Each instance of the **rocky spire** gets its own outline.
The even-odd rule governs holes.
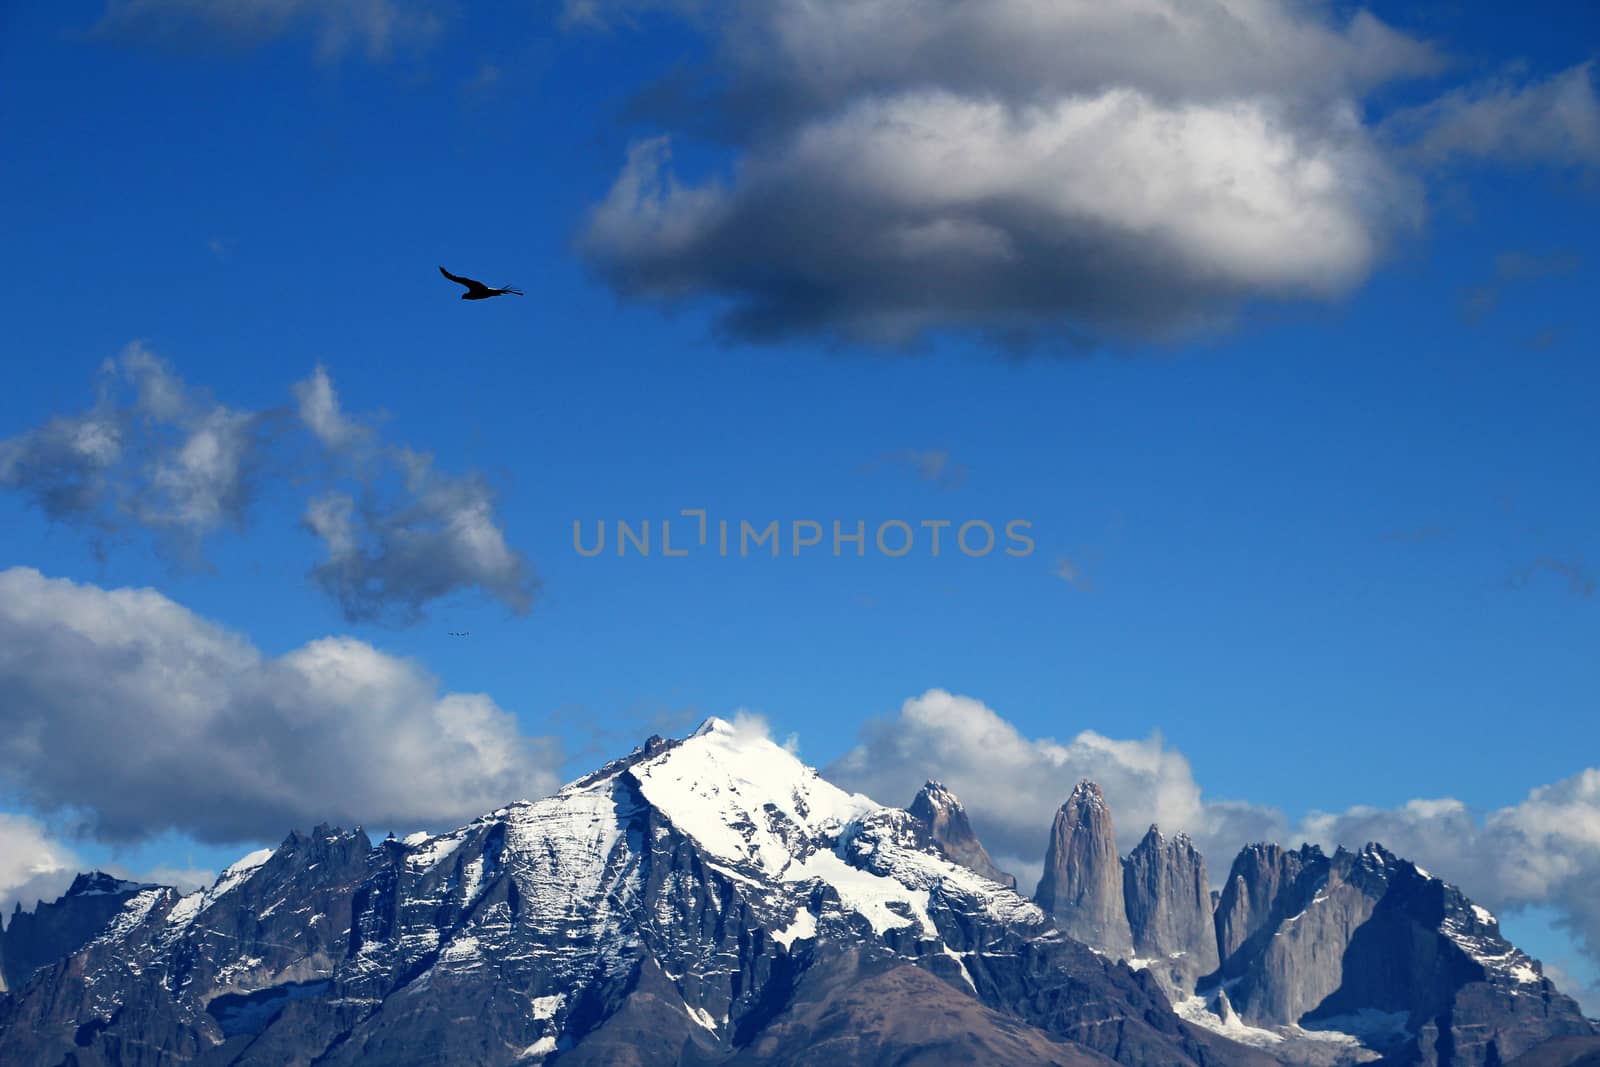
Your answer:
[[[1111,954],[1125,956],[1131,952],[1132,940],[1124,901],[1122,868],[1109,809],[1099,785],[1086,780],[1078,784],[1056,815],[1035,900],[1068,936]]]
[[[938,781],[928,780],[907,810],[927,827],[930,837],[949,859],[985,877],[1015,890],[1017,882],[1014,876],[999,869],[973,831],[964,809],[957,797]]]
[[[1319,848],[1310,845],[1298,851],[1285,849],[1273,842],[1247,845],[1235,859],[1216,906],[1214,922],[1219,952],[1225,973],[1234,974],[1233,958],[1241,954],[1246,944],[1270,936],[1283,915],[1294,914],[1311,894],[1327,861]]]
[[[1184,833],[1168,838],[1154,825],[1128,856],[1123,869],[1124,900],[1135,954],[1191,980],[1214,971],[1219,963],[1212,917],[1209,885],[1204,858]]]

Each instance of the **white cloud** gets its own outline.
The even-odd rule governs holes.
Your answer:
[[[1419,189],[1389,164],[1361,117],[1361,94],[1379,84],[1436,69],[1433,51],[1363,13],[1338,23],[1312,5],[1265,0],[1078,2],[915,0],[778,0],[757,6],[708,5],[707,32],[719,33],[720,105],[739,158],[729,177],[686,182],[672,174],[665,137],[639,142],[605,200],[594,208],[581,248],[617,290],[666,302],[709,295],[726,305],[725,330],[756,339],[817,332],[893,344],[952,326],[1016,339],[1036,334],[1170,336],[1222,324],[1243,301],[1322,299],[1345,294],[1367,276],[1393,233],[1420,220]],[[591,21],[639,7],[590,1],[568,11]]]
[[[53,838],[38,821],[20,814],[0,813],[0,922],[8,921],[14,904],[19,903],[29,910],[38,898],[53,899],[66,890],[79,866],[78,858],[71,849]]]
[[[454,824],[523,796],[541,795],[556,785],[557,752],[552,741],[522,734],[514,716],[482,694],[444,693],[423,667],[347,637],[324,637],[276,658],[264,655],[242,636],[201,618],[153,590],[103,588],[47,578],[31,569],[0,571],[0,782],[23,802],[43,812],[69,811],[102,840],[134,840],[172,828],[205,841],[276,840],[287,828],[325,821],[397,826]]]

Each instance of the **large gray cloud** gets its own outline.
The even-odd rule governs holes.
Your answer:
[[[683,4],[717,36],[716,101],[738,158],[730,176],[687,183],[674,176],[666,137],[638,142],[607,197],[595,207],[579,246],[601,275],[622,293],[669,301],[709,296],[724,302],[727,332],[760,340],[813,332],[894,344],[942,327],[969,328],[1010,339],[1038,334],[1168,336],[1217,325],[1246,300],[1335,298],[1364,280],[1395,230],[1418,222],[1421,202],[1416,184],[1392,167],[1362,117],[1361,96],[1376,86],[1438,67],[1432,50],[1363,13],[1335,22],[1323,5],[1264,0],[962,3],[957,0],[778,0],[764,5]],[[592,19],[638,6],[587,2],[569,13]]]
[[[1460,157],[1507,163],[1600,164],[1600,108],[1589,63],[1548,78],[1504,77],[1448,88],[1429,102],[1385,117],[1378,92],[1399,81],[1433,77],[1448,68],[1436,47],[1388,26],[1368,12],[1304,0],[991,0],[776,0],[756,6],[717,0],[567,0],[569,24],[623,23],[644,12],[674,12],[697,24],[712,42],[712,57],[699,78],[681,72],[642,93],[631,114],[711,137],[733,153],[732,166],[706,177],[679,177],[666,135],[636,141],[609,192],[592,210],[578,248],[618,293],[665,303],[710,299],[726,335],[762,341],[806,334],[898,345],[942,329],[974,331],[1001,341],[1174,338],[1217,328],[1250,302],[1336,299],[1365,281],[1389,245],[1422,223],[1427,174]]]
[[[82,413],[56,416],[12,438],[0,439],[0,488],[19,492],[52,520],[88,529],[99,542],[147,529],[191,560],[201,560],[204,541],[223,529],[242,529],[255,506],[264,471],[296,471],[291,483],[309,492],[303,524],[322,541],[326,557],[310,571],[312,580],[338,602],[347,620],[411,623],[421,618],[430,602],[474,587],[520,614],[529,610],[538,582],[527,559],[509,546],[495,510],[495,493],[481,474],[441,472],[430,454],[383,441],[375,426],[344,413],[331,377],[322,365],[291,387],[295,410],[247,411],[226,407],[188,384],[146,346],[135,342],[99,370],[94,405]]]
[[[1206,855],[1211,879],[1220,885],[1238,848],[1259,839],[1357,848],[1374,839],[1461,887],[1470,896],[1496,911],[1535,907],[1552,909],[1587,958],[1600,964],[1600,899],[1593,891],[1600,878],[1600,769],[1588,768],[1566,779],[1532,789],[1522,802],[1488,812],[1475,812],[1454,798],[1418,798],[1398,808],[1357,807],[1341,813],[1314,813],[1293,826],[1277,809],[1244,801],[1213,800],[1204,794],[1186,757],[1158,739],[1118,740],[1085,730],[1068,741],[1028,737],[981,701],[935,689],[905,702],[896,715],[867,723],[860,744],[825,770],[828,777],[887,803],[907,804],[926,777],[940,778],[962,799],[979,834],[1001,865],[1020,874],[1026,890],[1038,874],[1052,816],[1078,779],[1099,781],[1111,806],[1122,850],[1130,849],[1149,823],[1192,835]]]
[[[452,825],[520,797],[541,795],[557,785],[558,750],[550,740],[523,735],[514,717],[484,694],[445,692],[421,666],[348,637],[324,637],[280,656],[266,656],[244,637],[196,615],[151,589],[100,589],[17,568],[0,573],[0,785],[36,811],[70,813],[102,840],[135,840],[172,828],[211,842],[275,838],[289,828],[323,821],[399,827]]]

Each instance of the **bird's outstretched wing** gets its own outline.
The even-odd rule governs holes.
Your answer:
[[[452,274],[440,265],[439,269],[441,274],[448,279],[452,281],[467,287],[471,291],[488,290],[487,286],[480,282],[472,279]]]

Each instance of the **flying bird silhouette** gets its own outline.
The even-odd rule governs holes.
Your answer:
[[[468,291],[462,294],[461,299],[468,300],[474,300],[485,299],[501,295],[524,295],[521,290],[510,286],[494,288],[472,279],[455,275],[440,266],[439,271],[445,278],[467,287]]]
[[[455,637],[462,637],[469,636],[471,632],[449,632],[448,635]]]

